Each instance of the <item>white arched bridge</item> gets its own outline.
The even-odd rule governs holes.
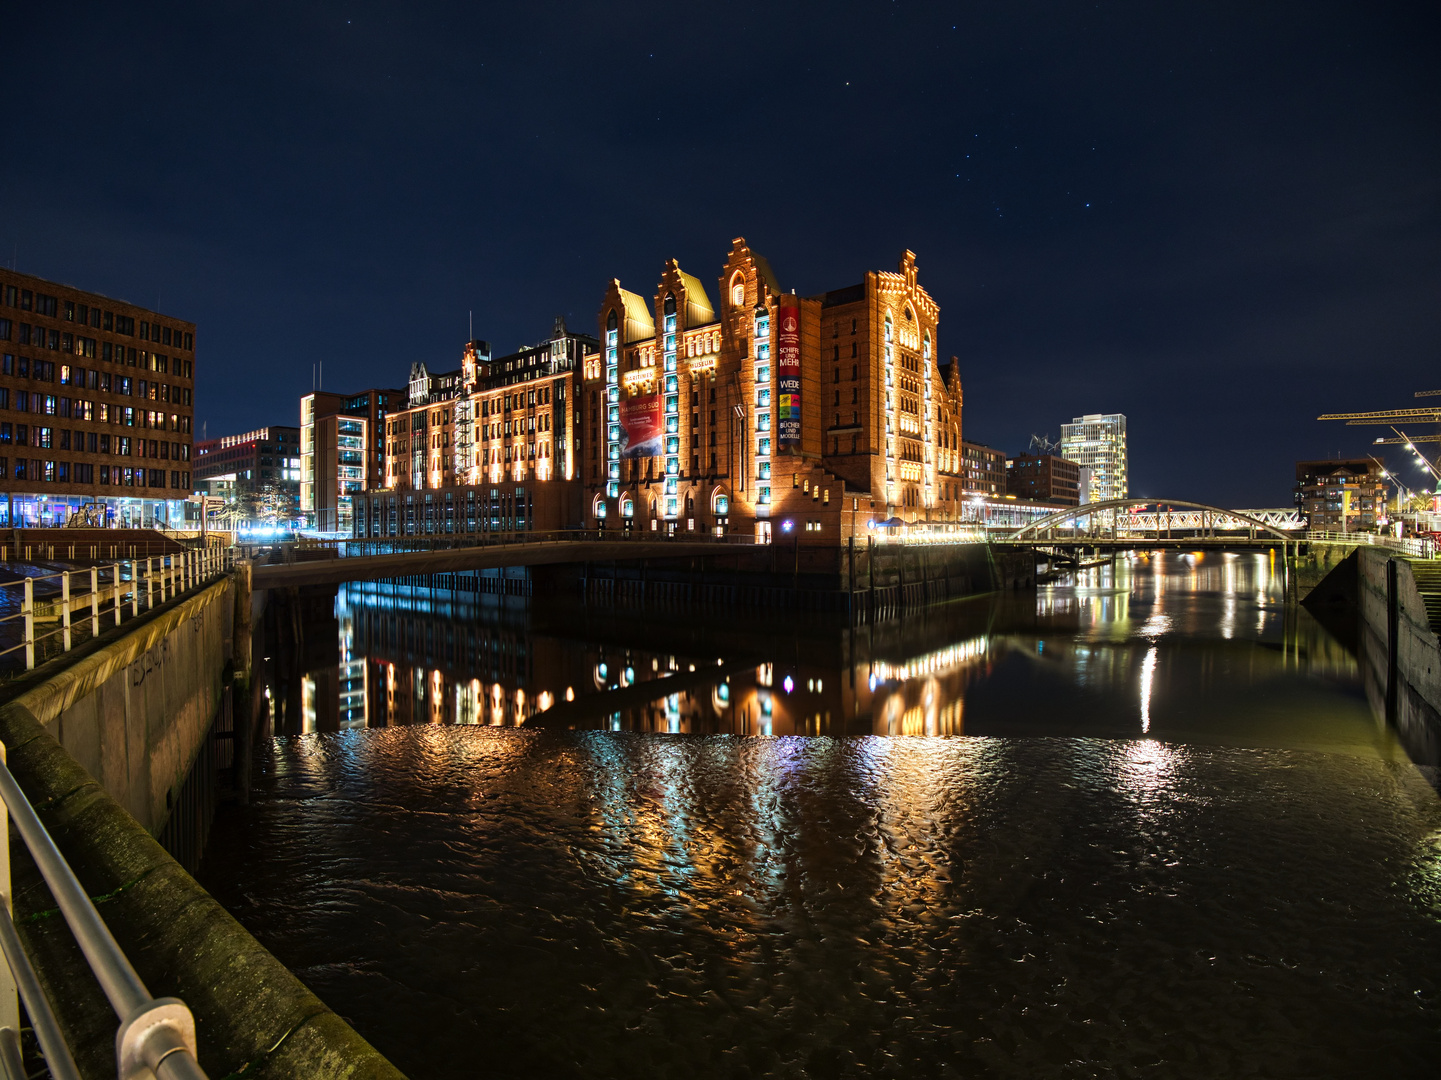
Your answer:
[[[1257,509],[1229,509],[1191,501],[1134,498],[1109,500],[1065,508],[1035,520],[1006,534],[1004,540],[1022,542],[1091,539],[1123,540],[1208,537],[1234,539],[1240,533],[1251,539],[1294,541],[1304,537],[1306,524],[1297,508]]]

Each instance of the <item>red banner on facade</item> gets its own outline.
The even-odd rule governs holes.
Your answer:
[[[777,443],[781,448],[798,448],[801,443],[801,395],[799,307],[782,305],[778,310],[776,343],[777,391]]]
[[[621,457],[625,459],[641,458],[660,455],[662,451],[663,424],[661,398],[658,393],[627,398],[621,405]]]

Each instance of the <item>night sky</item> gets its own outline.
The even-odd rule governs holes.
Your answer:
[[[1412,391],[1441,388],[1441,5],[1364,3],[816,4],[344,4],[8,5],[4,19],[6,152],[0,159],[0,258],[21,270],[126,299],[197,322],[197,419],[212,437],[270,423],[294,424],[319,360],[328,390],[404,385],[413,360],[443,371],[457,366],[472,310],[476,334],[503,352],[547,338],[556,313],[591,333],[608,278],[648,296],[671,256],[712,290],[732,237],[743,235],[802,296],[845,286],[915,250],[922,282],[941,306],[939,354],[960,356],[966,437],[1016,452],[1078,413],[1121,411],[1130,417],[1132,492],[1243,507],[1288,505],[1296,458],[1365,453],[1378,431],[1314,422],[1320,411],[1413,406]]]

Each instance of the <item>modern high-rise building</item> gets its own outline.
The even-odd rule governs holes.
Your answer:
[[[1089,491],[1082,490],[1079,494],[1081,503],[1096,502],[1128,498],[1128,480],[1127,418],[1122,414],[1088,414],[1073,419],[1070,423],[1061,425],[1061,457],[1090,471]]]
[[[116,525],[181,524],[191,481],[195,324],[101,295],[0,268],[0,518],[0,527],[63,525],[82,508],[89,522]]]
[[[384,473],[384,425],[388,413],[405,407],[408,395],[403,389],[371,389],[350,395],[318,391],[301,398],[300,433],[300,515],[305,524],[323,531],[352,531],[354,495],[382,485]]]

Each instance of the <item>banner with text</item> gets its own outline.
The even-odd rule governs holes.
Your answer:
[[[621,457],[625,459],[641,458],[661,455],[663,427],[661,397],[657,392],[626,399],[621,405],[622,443]]]
[[[799,307],[783,305],[779,308],[777,322],[778,326],[776,356],[777,360],[777,440],[780,448],[799,448],[801,441],[801,395]]]

